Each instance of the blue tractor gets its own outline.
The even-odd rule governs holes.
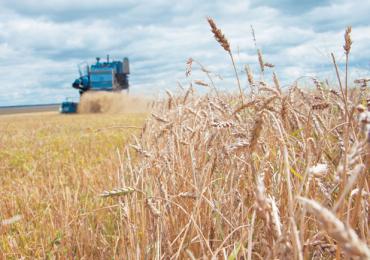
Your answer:
[[[68,98],[60,105],[60,113],[68,114],[75,113],[77,112],[78,104],[77,102],[72,101],[72,99]]]
[[[121,61],[109,61],[109,56],[108,54],[106,62],[101,62],[99,57],[96,58],[96,63],[90,66],[86,63],[80,64],[79,66],[79,71],[80,77],[73,82],[72,87],[79,90],[80,96],[89,91],[110,91],[108,92],[127,90],[127,92],[129,88],[128,75],[130,74],[129,63],[128,58],[125,58]],[[73,113],[77,112],[77,105],[73,104],[69,101],[65,101],[61,104],[60,111],[62,113]],[[83,74],[81,66],[84,64],[85,70]]]

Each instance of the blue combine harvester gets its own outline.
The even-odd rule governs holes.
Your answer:
[[[81,67],[82,64],[78,65],[80,77],[73,82],[72,87],[79,90],[80,96],[89,91],[108,91],[110,92],[115,91],[119,92],[123,90],[127,90],[127,92],[129,88],[128,75],[130,74],[129,63],[128,58],[124,58],[123,61],[110,61],[108,54],[106,62],[101,62],[99,57],[96,58],[96,63],[90,66],[86,63],[83,62],[85,70],[83,74]],[[67,100],[61,104],[60,109],[60,113],[76,113],[78,103]]]

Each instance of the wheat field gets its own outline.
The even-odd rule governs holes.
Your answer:
[[[311,77],[311,88],[303,88],[298,81],[283,89],[272,63],[266,62],[261,50],[256,49],[260,70],[256,72],[246,65],[243,76],[237,68],[231,44],[212,18],[207,18],[212,33],[230,59],[230,64],[235,74],[235,86],[227,93],[219,91],[209,70],[193,59],[188,59],[186,73],[192,83],[186,87],[180,86],[176,94],[166,91],[166,98],[155,102],[148,114],[92,114],[69,116],[45,115],[1,117],[1,192],[0,211],[2,218],[0,246],[4,257],[12,258],[111,259],[370,259],[369,240],[370,106],[369,79],[358,79],[351,83],[348,78],[348,63],[351,52],[351,27],[345,31],[343,49],[346,59],[344,72],[340,74],[334,53],[331,59],[339,82],[330,83]],[[191,77],[194,69],[200,69],[208,78],[207,82]],[[208,88],[208,94],[198,94],[197,88]]]
[[[64,116],[54,112],[0,116],[0,215],[3,223],[0,228],[0,255],[2,259],[39,258],[43,259],[58,256],[69,260],[75,256],[102,259],[103,256],[114,256],[114,245],[120,232],[117,228],[117,210],[97,196],[103,189],[117,182],[117,175],[120,165],[120,156],[125,153],[124,146],[132,134],[138,131],[144,120],[145,114],[130,113],[122,114],[92,114]]]
[[[100,195],[121,203],[121,219],[130,230],[121,237],[126,242],[125,247],[120,249],[123,258],[132,259],[370,259],[369,236],[370,112],[370,98],[367,86],[368,78],[348,81],[348,63],[352,43],[350,26],[345,32],[343,49],[346,59],[344,74],[340,74],[335,56],[331,55],[338,82],[330,84],[312,77],[310,89],[304,88],[295,80],[288,88],[282,89],[273,64],[266,62],[261,50],[256,48],[260,69],[257,75],[247,65],[243,77],[238,71],[229,41],[212,18],[208,18],[212,33],[229,57],[235,73],[236,94],[228,94],[218,91],[209,70],[193,59],[188,59],[186,75],[191,78],[193,67],[197,67],[208,76],[208,82],[192,78],[192,84],[187,88],[182,87],[176,95],[167,90],[167,99],[156,104],[140,135],[132,140],[130,158],[134,154],[141,159],[134,163],[129,159],[123,162],[125,175],[120,186],[104,192]],[[196,90],[197,86],[210,88],[207,95],[199,95]],[[242,78],[248,83],[250,92],[243,91]]]

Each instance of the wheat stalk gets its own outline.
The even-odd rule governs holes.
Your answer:
[[[119,188],[107,191],[103,191],[100,195],[102,197],[109,197],[120,196],[124,196],[132,193],[136,191],[136,189],[129,187],[121,187],[123,188]]]
[[[332,212],[325,208],[315,201],[302,197],[298,197],[299,202],[306,206],[307,209],[319,219],[322,224],[323,228],[327,231],[329,235],[333,237],[342,247],[350,256],[356,256],[362,259],[370,259],[370,251],[366,244],[359,239],[355,231],[349,227],[343,224]]]
[[[234,58],[231,51],[229,42],[222,32],[217,26],[213,19],[210,17],[208,17],[207,20],[211,28],[211,30],[215,38],[220,44],[226,52],[228,52],[229,55],[231,59],[235,74],[235,76],[237,80],[237,84],[239,89],[240,94],[240,98],[242,105],[244,102],[244,95],[241,86],[240,82],[235,63]]]

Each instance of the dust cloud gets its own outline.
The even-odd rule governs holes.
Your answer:
[[[112,92],[87,92],[82,95],[78,107],[78,113],[140,113],[144,113],[149,111],[149,106],[150,102],[148,98],[137,96],[133,96],[123,92],[122,93]]]

